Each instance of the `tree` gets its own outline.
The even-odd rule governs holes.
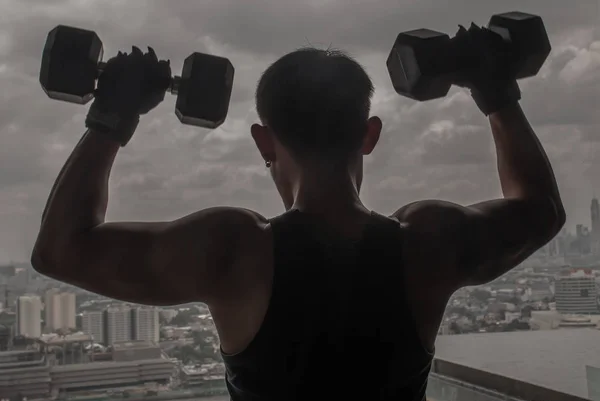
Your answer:
[[[193,315],[194,317],[197,313],[195,310],[191,309],[187,310],[185,310],[180,312],[170,321],[170,325],[181,327],[189,326],[190,324],[193,320]]]
[[[446,313],[449,314],[457,314],[463,316],[467,314],[468,312],[468,310],[463,306],[451,306],[447,308]]]
[[[200,353],[196,351],[194,347],[190,345],[186,345],[174,348],[173,357],[181,360],[185,364],[189,364],[187,363],[201,361],[202,357]]]
[[[452,322],[449,327],[452,333],[457,334],[462,334],[462,331],[458,324],[456,322]]]
[[[517,319],[515,319],[509,323],[506,327],[506,331],[531,330],[530,329],[530,325],[526,322],[522,322]]]
[[[532,316],[532,312],[533,308],[531,305],[527,305],[522,309],[521,313],[521,317],[524,318],[531,318]]]
[[[472,297],[476,299],[481,302],[484,302],[491,298],[491,293],[488,291],[481,289],[474,289],[472,293],[471,292]]]
[[[519,297],[513,296],[509,301],[509,303],[516,305],[518,305],[520,302],[521,301]]]

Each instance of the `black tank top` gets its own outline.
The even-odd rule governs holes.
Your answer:
[[[222,354],[226,369],[226,382],[232,401],[378,400],[424,401],[427,382],[433,356],[421,343],[405,294],[404,274],[401,260],[403,228],[399,222],[373,212],[360,240],[356,241],[336,240],[326,237],[313,217],[296,210],[292,210],[270,220],[274,241],[274,276],[270,303],[262,325],[254,339],[244,351],[234,355]]]

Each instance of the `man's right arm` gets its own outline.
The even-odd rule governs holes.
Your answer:
[[[490,122],[496,146],[498,170],[504,198],[483,202],[466,207],[443,201],[421,201],[408,205],[396,212],[395,217],[409,224],[409,230],[417,237],[424,248],[435,247],[434,252],[423,252],[423,257],[436,259],[428,262],[437,264],[432,269],[440,268],[436,275],[451,291],[464,286],[487,283],[511,270],[554,237],[565,223],[565,213],[551,166],[540,143],[519,106],[513,105],[490,115]]]

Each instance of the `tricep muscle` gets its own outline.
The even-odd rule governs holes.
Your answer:
[[[69,246],[69,250],[62,255],[53,255],[47,265],[41,260],[39,271],[57,279],[109,297],[136,303],[158,305],[171,305],[199,301],[206,301],[219,296],[219,292],[224,286],[223,279],[227,277],[245,237],[258,227],[257,220],[251,212],[240,209],[223,207],[207,209],[171,222],[149,223],[105,223],[74,239]]]
[[[424,201],[412,203],[399,210],[395,215],[398,219],[407,223],[409,227],[409,236],[416,238],[408,252],[419,253],[416,258],[421,259],[422,263],[452,291],[464,286],[481,284],[491,281],[515,267],[556,235],[564,223],[549,199],[498,199],[465,207],[453,203],[441,201]]]

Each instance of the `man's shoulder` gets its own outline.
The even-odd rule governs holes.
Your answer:
[[[268,273],[271,242],[270,228],[270,220],[255,211],[245,208],[221,206],[210,209],[216,220],[215,229],[221,232],[215,232],[214,238],[221,238],[214,246],[220,246],[222,250],[221,255],[230,268],[227,277],[229,287],[228,297],[233,289],[237,295],[247,292],[247,285],[254,285],[249,281],[268,279]]]
[[[270,231],[271,219],[270,219],[255,211],[250,209],[237,207],[221,207],[227,215],[226,220],[228,220],[230,229],[234,231],[240,237],[253,246],[258,246],[262,244],[268,245],[270,238]]]
[[[209,214],[223,226],[223,228],[232,229],[242,234],[249,233],[255,233],[265,229],[269,225],[269,220],[258,212],[245,208],[225,206],[221,206],[219,207],[214,207],[203,210],[205,213]]]
[[[392,214],[392,217],[396,219],[408,227],[411,232],[424,234],[429,233],[441,234],[445,232],[450,233],[458,228],[468,215],[467,208],[452,202],[432,199],[412,202],[402,207]]]
[[[251,254],[255,252],[262,252],[265,248],[269,246],[270,236],[269,227],[271,221],[259,213],[249,209],[237,207],[222,206],[205,209],[198,214],[204,214],[204,219],[199,219],[213,231],[213,238],[220,238],[222,243],[220,244],[228,255],[234,259],[246,258]]]
[[[409,271],[418,276],[422,276],[429,280],[434,276],[440,279],[440,285],[445,286],[452,284],[450,280],[464,246],[463,242],[465,231],[468,227],[469,212],[468,208],[447,201],[437,200],[424,200],[411,203],[399,209],[393,216],[399,220],[405,227],[405,234],[403,238],[403,259]]]

